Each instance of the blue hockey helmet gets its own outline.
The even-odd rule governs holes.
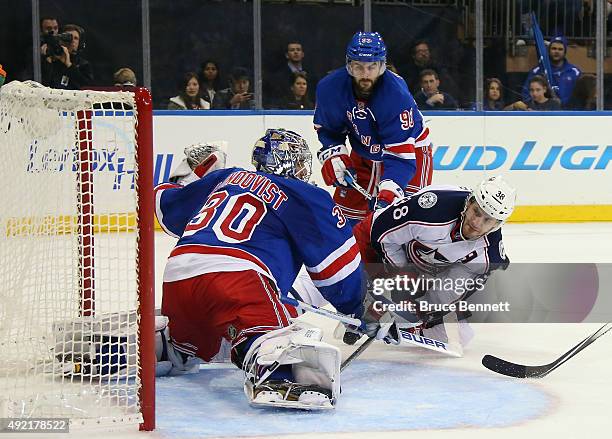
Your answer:
[[[373,62],[380,61],[384,64],[386,61],[386,47],[381,35],[377,32],[356,32],[347,46],[346,55],[347,64],[350,61]]]
[[[263,137],[256,141],[252,153],[252,163],[258,171],[262,171],[276,175],[298,179],[307,182],[310,177],[312,170],[312,155],[306,141],[298,134],[292,131],[279,128],[277,129],[268,129]]]

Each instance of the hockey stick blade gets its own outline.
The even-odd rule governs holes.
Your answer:
[[[500,374],[516,378],[542,378],[544,377],[570,359],[588,346],[600,337],[612,330],[612,323],[607,323],[600,328],[595,332],[580,342],[551,363],[545,365],[535,366],[531,366],[513,363],[491,355],[485,355],[482,360],[483,366],[492,371]]]
[[[398,330],[400,337],[400,345],[410,345],[420,347],[447,355],[458,358],[463,356],[463,350],[460,344],[457,345],[430,338],[423,335],[419,335],[402,328]]]

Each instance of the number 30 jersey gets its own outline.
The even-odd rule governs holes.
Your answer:
[[[326,299],[341,312],[351,314],[360,312],[362,291],[361,286],[362,274],[360,253],[349,224],[326,191],[304,182],[240,168],[230,168],[212,172],[201,179],[186,186],[165,183],[156,187],[156,213],[159,223],[166,232],[180,239],[168,258],[163,281],[170,282],[197,276],[205,273],[254,270],[274,281],[282,294],[286,294],[296,278],[301,266],[305,265],[310,277]]]

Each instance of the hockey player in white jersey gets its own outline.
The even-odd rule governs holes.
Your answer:
[[[444,185],[427,186],[410,198],[400,200],[384,209],[374,212],[353,229],[362,253],[362,260],[371,263],[383,262],[386,266],[417,277],[434,278],[479,280],[472,285],[483,285],[492,270],[505,268],[510,264],[503,245],[501,227],[513,212],[516,196],[515,190],[506,183],[500,175],[483,181],[473,190],[463,187]],[[434,289],[411,294],[410,300],[426,300],[432,303],[452,303],[466,298],[477,289],[463,289],[453,291]],[[433,338],[444,337],[443,326],[435,328],[441,321],[442,313],[419,314],[423,324],[422,328],[429,331],[427,335]],[[386,296],[395,303],[407,297],[400,294],[396,297]],[[468,331],[462,335],[462,342],[467,342],[470,337]]]

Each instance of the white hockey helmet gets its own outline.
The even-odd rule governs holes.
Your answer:
[[[484,212],[493,218],[501,222],[500,226],[509,218],[515,208],[516,194],[516,190],[506,183],[501,176],[495,176],[482,181],[472,192],[472,196],[477,203]]]

